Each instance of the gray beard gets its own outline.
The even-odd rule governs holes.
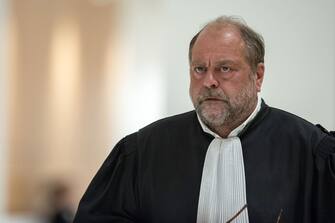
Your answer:
[[[235,98],[230,98],[224,94],[221,90],[213,89],[207,89],[197,98],[197,102],[195,105],[195,109],[203,123],[207,125],[211,129],[217,132],[221,129],[227,129],[232,130],[242,123],[251,114],[254,107],[257,101],[257,93],[254,89],[254,84],[251,83],[247,88],[242,91]],[[206,98],[210,97],[214,97],[219,99],[220,101],[216,103],[221,103],[220,108],[219,107],[220,112],[216,112],[207,105]]]
[[[231,107],[228,103],[222,102],[221,110],[225,111],[218,114],[212,114],[208,109],[204,103],[206,103],[207,102],[203,102],[198,106],[196,107],[196,111],[200,118],[204,123],[205,124],[210,127],[216,127],[223,126],[227,121],[231,119],[230,117],[232,113],[231,108]]]

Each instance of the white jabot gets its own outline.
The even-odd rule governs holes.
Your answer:
[[[223,138],[209,129],[201,120],[198,115],[198,119],[202,127],[203,131],[209,133],[215,137],[210,144],[207,151],[204,164],[201,183],[198,207],[197,219],[197,223],[225,223],[231,219],[247,204],[246,195],[246,189],[244,165],[242,147],[240,139],[237,136],[254,117],[256,116],[260,109],[261,105],[261,100],[258,96],[257,106],[251,115],[239,126],[232,131],[227,138]],[[245,223],[249,223],[247,207],[238,216],[233,222]]]

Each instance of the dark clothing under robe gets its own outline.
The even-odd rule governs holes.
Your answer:
[[[196,223],[198,203],[202,171],[207,149],[213,137],[203,131],[197,119],[197,114],[193,111],[187,113],[160,120],[122,139],[114,148],[89,186],[81,201],[75,218],[74,223],[112,223],[116,222],[157,223]],[[335,138],[306,121],[292,114],[266,106],[263,101],[261,110],[256,117],[244,130],[239,136],[242,143],[246,180],[246,188],[249,219],[249,223],[276,223],[279,216],[281,223],[335,223]]]

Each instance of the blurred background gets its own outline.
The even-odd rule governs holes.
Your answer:
[[[315,123],[320,123],[328,129],[335,129],[335,1],[331,0],[281,0],[207,0],[49,0],[0,0],[0,222],[21,223],[33,223],[42,222],[59,207],[75,210],[79,200],[91,179],[116,142],[126,135],[158,119],[193,109],[188,94],[188,63],[187,58],[188,44],[193,35],[208,21],[220,15],[241,15],[251,27],[263,35],[266,45],[266,75],[261,95],[269,105],[287,110]]]

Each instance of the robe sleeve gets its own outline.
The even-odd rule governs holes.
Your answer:
[[[88,187],[79,204],[77,212],[75,216],[74,223],[108,223],[112,222],[123,223],[130,223],[137,222],[137,213],[138,208],[137,201],[137,176],[136,172],[137,168],[136,163],[136,135],[133,134],[123,139],[116,145],[99,170]]]
[[[326,223],[335,222],[335,136],[329,134],[325,136],[319,144],[316,153],[315,163],[316,179],[314,183],[315,192],[314,190],[313,208],[314,222]]]

